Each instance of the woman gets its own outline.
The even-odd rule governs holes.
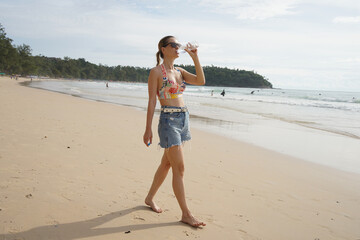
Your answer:
[[[189,114],[182,98],[182,94],[186,87],[185,83],[196,85],[205,85],[205,80],[204,73],[197,54],[197,50],[185,50],[193,59],[196,71],[196,75],[192,74],[181,68],[174,68],[174,60],[179,57],[178,49],[181,46],[174,36],[166,36],[160,40],[158,45],[157,60],[157,66],[151,69],[148,81],[148,87],[149,99],[147,113],[146,129],[143,138],[145,145],[149,147],[152,142],[152,121],[157,100],[155,96],[158,96],[161,107],[161,111],[158,129],[158,133],[160,138],[160,146],[165,149],[160,165],[155,174],[152,185],[146,198],[145,203],[158,213],[162,212],[161,208],[157,206],[153,199],[156,193],[166,177],[169,169],[172,168],[173,176],[172,184],[175,195],[182,211],[182,217],[181,221],[194,227],[199,227],[207,225],[196,219],[191,213],[186,204],[184,185],[183,179],[184,171],[184,160],[182,143],[191,139],[189,128]],[[160,65],[160,58],[164,59]]]

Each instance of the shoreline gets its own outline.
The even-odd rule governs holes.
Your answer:
[[[354,174],[360,177],[360,173],[349,171],[344,170],[314,162],[304,159],[299,158],[270,149],[263,147],[253,143],[244,141],[239,139],[207,130],[202,129],[197,126],[191,126],[198,131],[204,132],[213,135],[225,138],[231,141],[239,142],[245,144],[268,151],[283,155],[296,160],[297,161],[305,162],[310,164],[319,165],[317,166],[328,168],[336,171],[340,171],[346,174]],[[146,114],[146,108],[140,107],[141,106],[130,105],[112,102],[101,100],[97,100],[80,96],[75,94],[70,94],[59,91],[54,90],[50,90],[38,87],[30,86],[28,81],[24,81],[17,84],[27,87],[51,92],[58,93],[91,101],[93,101],[108,104],[113,104],[119,106],[127,107],[138,110]],[[210,122],[212,123],[217,122],[221,123],[225,122],[230,123],[234,122],[229,121],[211,118],[198,115],[190,114],[190,119],[200,119],[200,121]],[[156,121],[159,116],[160,112],[159,109],[155,109],[155,114],[154,118]],[[330,133],[335,133],[334,132],[316,128],[314,127],[313,129]],[[59,79],[51,79],[57,81]],[[344,136],[350,137],[352,136],[345,135]],[[43,81],[50,80],[47,79]],[[157,121],[154,122],[157,124]],[[301,124],[298,125],[302,126]],[[157,143],[154,144],[157,145]]]
[[[0,78],[0,140],[0,191],[4,197],[0,199],[0,239],[73,239],[77,238],[88,239],[145,239],[182,239],[187,238],[220,239],[312,239],[357,239],[360,235],[360,175],[304,161],[239,141],[192,128],[193,139],[190,146],[185,145],[185,181],[188,203],[194,215],[207,223],[206,228],[196,230],[180,223],[180,211],[172,191],[171,172],[158,192],[156,200],[165,211],[161,214],[156,214],[145,207],[143,201],[162,154],[155,146],[148,148],[141,142],[146,113],[128,107],[85,99],[41,89],[24,87],[9,79]],[[154,133],[154,144],[159,140]],[[153,133],[157,123],[154,117]]]
[[[357,156],[360,152],[355,150],[360,148],[357,136],[338,129],[331,129],[328,127],[309,122],[276,116],[263,112],[249,112],[245,110],[237,112],[239,121],[233,118],[230,120],[222,119],[217,116],[204,116],[207,113],[191,111],[190,117],[193,127],[201,130],[230,138],[236,141],[246,142],[267,149],[288,155],[306,161],[353,173],[360,174],[360,165],[357,161]],[[74,93],[61,90],[58,91],[53,88],[47,89],[40,86],[29,86],[30,82],[26,82],[28,86],[34,88],[61,93],[86,99],[96,101],[131,107],[146,112],[146,106],[138,102],[132,103],[131,99],[122,102],[116,99],[108,100],[102,100],[95,96]],[[336,146],[331,151],[327,151],[327,145]],[[344,159],[343,151],[347,151],[353,148]],[[278,136],[275,142],[270,138]],[[155,109],[155,114],[159,114],[159,109]],[[268,104],[267,108],[273,107]],[[287,141],[288,137],[293,140]],[[121,97],[127,99],[126,95]],[[191,102],[191,96],[187,96],[190,100]],[[196,105],[191,107],[195,109]],[[343,159],[341,162],[337,159]],[[255,104],[250,106],[256,107]],[[321,159],[327,159],[326,161]]]

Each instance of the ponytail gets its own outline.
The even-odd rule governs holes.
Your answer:
[[[159,50],[156,54],[157,65],[155,66],[159,66],[160,64],[160,57],[161,53]]]

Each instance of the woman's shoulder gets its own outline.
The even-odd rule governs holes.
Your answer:
[[[161,70],[161,68],[159,64],[158,66],[154,67],[151,69],[150,70],[150,74],[156,74],[157,75],[162,73]]]
[[[150,69],[149,80],[151,79],[156,80],[160,80],[158,79],[162,78],[162,74],[161,67],[159,66],[155,66],[157,67],[152,67],[154,68]]]

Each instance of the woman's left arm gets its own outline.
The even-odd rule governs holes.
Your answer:
[[[191,57],[193,60],[195,66],[196,74],[197,75],[192,74],[181,68],[181,72],[186,83],[188,83],[194,85],[204,85],[205,83],[205,76],[197,54],[197,49],[193,50],[189,50],[185,49]]]

